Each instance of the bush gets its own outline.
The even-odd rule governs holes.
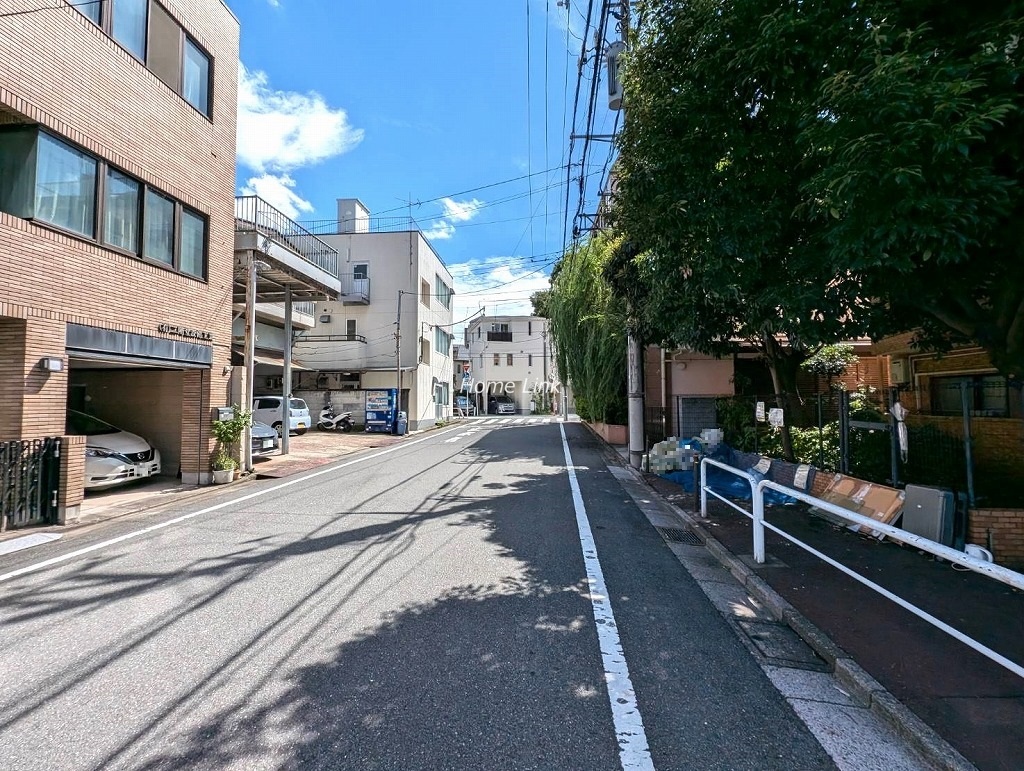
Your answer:
[[[213,420],[212,425],[212,432],[218,443],[218,448],[212,464],[215,470],[228,470],[236,468],[237,464],[235,457],[235,446],[246,428],[251,424],[252,412],[241,409],[238,405],[233,405],[234,417],[228,420]]]

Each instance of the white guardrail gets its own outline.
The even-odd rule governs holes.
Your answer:
[[[709,458],[702,458],[700,469],[700,512],[702,517],[707,518],[707,498],[709,494],[753,520],[753,550],[755,563],[765,563],[765,530],[771,530],[796,545],[877,592],[1017,675],[1024,678],[1024,668],[900,597],[765,520],[764,515],[764,490],[770,489],[812,505],[842,519],[964,567],[1017,589],[1024,590],[1024,574],[981,560],[905,530],[875,520],[803,492],[766,479],[759,480],[744,471]],[[751,512],[707,487],[707,465],[720,468],[749,482],[753,504]]]

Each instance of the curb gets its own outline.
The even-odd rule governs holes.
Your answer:
[[[830,666],[834,675],[855,700],[882,718],[934,768],[943,771],[977,771],[976,767],[914,713],[891,694],[849,655],[743,562],[728,550],[702,525],[699,517],[662,498],[659,492],[649,483],[641,472],[622,462],[622,457],[615,451],[616,461],[629,471],[636,480],[648,488],[658,501],[677,515],[701,540],[706,549],[779,621],[786,624]]]

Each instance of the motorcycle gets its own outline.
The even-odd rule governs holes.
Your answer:
[[[317,428],[321,430],[340,430],[344,432],[350,432],[354,425],[354,420],[351,412],[335,412],[332,404],[329,401],[322,409],[318,417]]]

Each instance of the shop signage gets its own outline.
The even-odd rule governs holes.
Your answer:
[[[208,331],[197,330],[176,325],[161,323],[157,328],[160,333],[197,340],[212,341],[212,333]]]

